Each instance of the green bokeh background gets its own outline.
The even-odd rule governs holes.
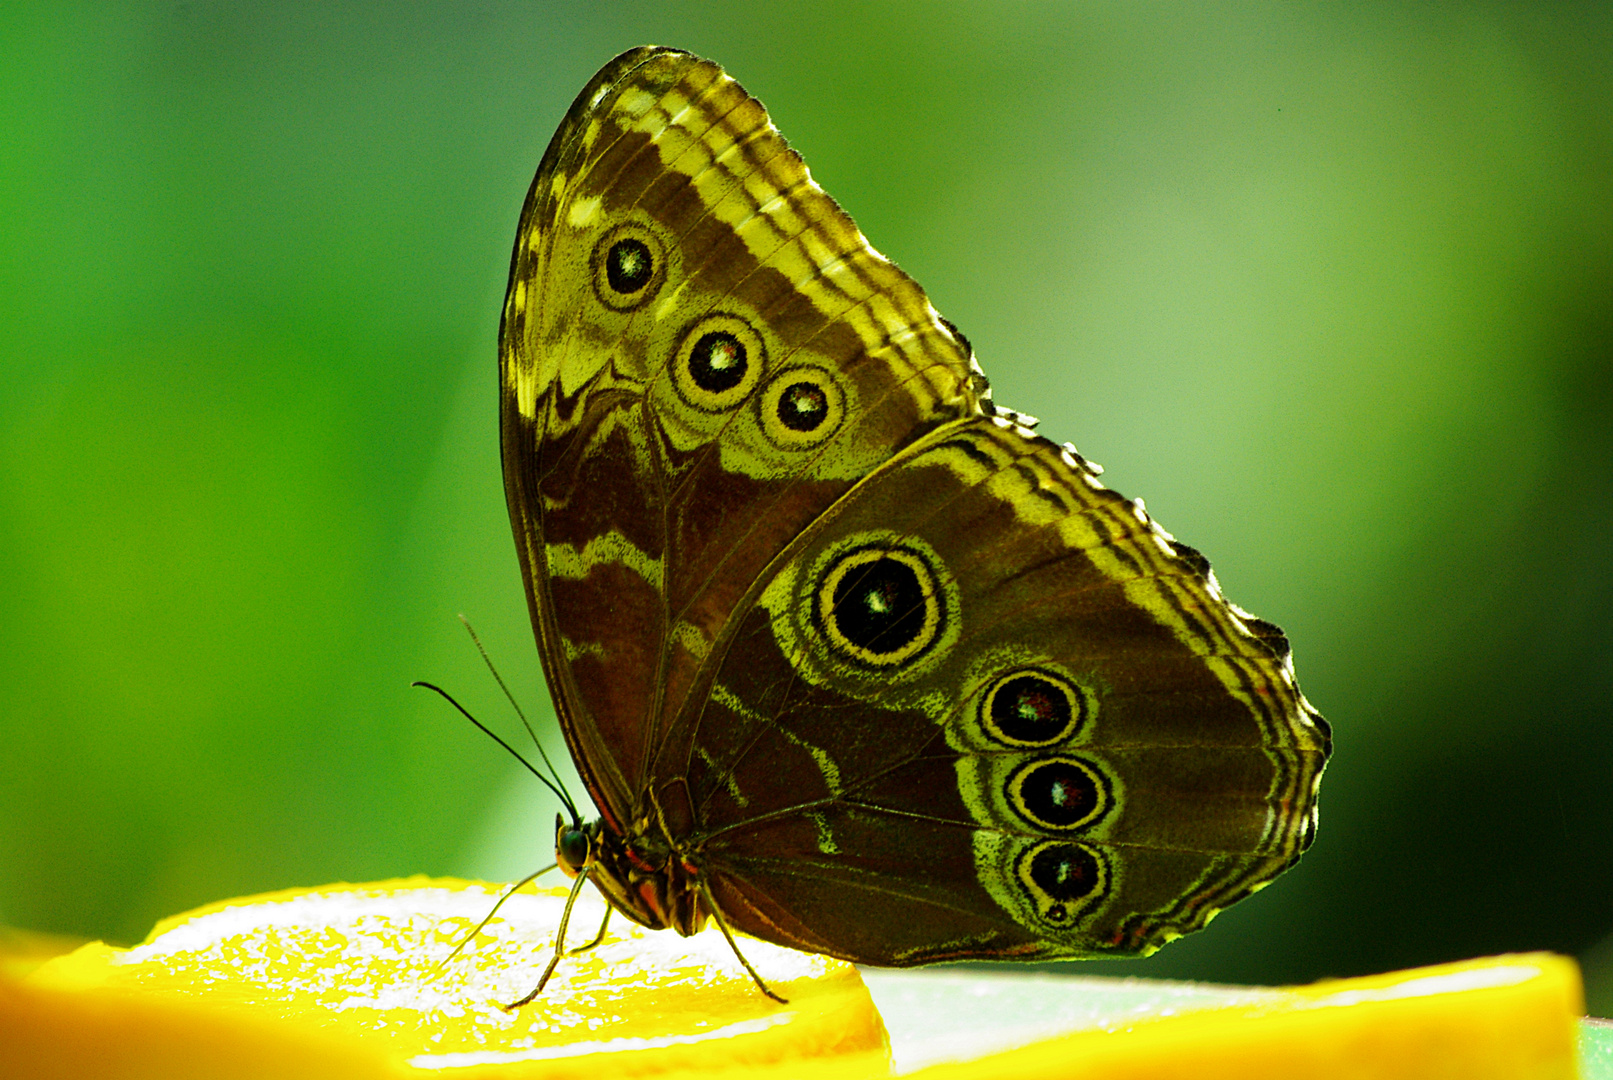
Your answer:
[[[511,877],[548,860],[554,803],[493,746],[409,681],[432,678],[507,731],[510,716],[454,616],[463,611],[560,749],[527,621],[497,468],[494,339],[516,213],[554,124],[594,69],[626,46],[659,41],[713,56],[763,100],[821,181],[973,340],[998,395],[1108,467],[1107,479],[1212,558],[1230,596],[1290,631],[1303,685],[1336,731],[1318,842],[1296,872],[1149,961],[1073,968],[1244,981],[1304,980],[1516,949],[1551,948],[1592,959],[1592,999],[1612,1004],[1613,872],[1613,10],[1609,5],[1013,4],[348,5],[194,3],[0,7],[0,923],[131,941],[160,916],[236,893],[421,872]]]

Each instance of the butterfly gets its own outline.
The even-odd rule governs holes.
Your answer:
[[[601,817],[557,822],[557,862],[636,923],[689,935],[707,925],[854,961],[895,967],[962,959],[1038,960],[1147,954],[1271,881],[1311,844],[1330,728],[1297,689],[1285,635],[1225,600],[1205,559],[1097,479],[1099,467],[1033,431],[1034,419],[996,405],[968,341],[815,182],[759,104],[716,64],[679,50],[643,47],[614,58],[581,91],[553,137],[522,208],[500,331],[501,448],[508,505],[538,646],[565,739]]]

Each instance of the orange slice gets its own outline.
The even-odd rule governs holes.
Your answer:
[[[1541,953],[1494,957],[1373,976],[1278,989],[1194,987],[1186,984],[1077,979],[1062,987],[1034,978],[1004,989],[1005,995],[1024,994],[1021,1016],[1065,994],[1097,1020],[1081,1030],[969,1061],[935,1065],[907,1074],[913,1080],[1004,1080],[1073,1075],[1089,1080],[1242,1080],[1298,1077],[1321,1080],[1575,1080],[1578,1016],[1583,1007],[1578,967],[1568,958]],[[1205,1007],[1204,991],[1234,999],[1231,1004]]]
[[[0,925],[0,978],[9,977],[19,979],[54,957],[69,953],[85,943],[83,939],[26,930]]]
[[[0,983],[0,1045],[7,1075],[38,1077],[386,1077],[436,1075],[463,1077],[631,1077],[681,1071],[712,1071],[832,1056],[848,1077],[884,1074],[889,1060],[885,1032],[862,981],[852,965],[740,938],[746,956],[789,1005],[781,1006],[760,994],[715,927],[693,938],[642,930],[618,916],[599,947],[564,958],[541,997],[513,1013],[499,1007],[527,993],[550,959],[565,889],[524,892],[512,898],[464,953],[437,967],[493,906],[501,887],[466,881],[417,879],[280,892],[214,904],[161,922],[145,943],[124,951],[95,942],[44,964],[23,980]],[[572,914],[570,937],[574,947],[592,938],[605,909],[586,888]]]
[[[558,889],[517,896],[457,959],[436,966],[488,911],[500,888],[469,881],[416,879],[291,891],[220,903],[162,922],[144,944],[128,951],[93,943],[44,963],[20,980],[0,964],[0,1076],[124,1078],[252,1078],[543,1077],[738,1076],[771,1080],[860,1080],[887,1073],[885,1029],[858,974],[847,964],[740,939],[747,956],[790,1004],[779,1007],[757,991],[715,929],[691,939],[620,926],[595,950],[565,958],[543,996],[512,1015],[497,1005],[525,994],[547,963],[564,894]],[[1282,990],[948,971],[879,976],[907,1045],[975,1058],[908,1074],[926,1080],[1010,1080],[1076,1074],[1087,1080],[1220,1080],[1303,1077],[1313,1080],[1573,1080],[1581,993],[1577,967],[1563,957],[1526,953]],[[575,944],[591,936],[604,907],[586,891],[570,924]]]

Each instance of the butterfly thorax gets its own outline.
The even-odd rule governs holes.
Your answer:
[[[655,836],[651,829],[636,830],[631,838],[606,827],[604,821],[595,821],[579,829],[562,825],[557,830],[556,859],[563,872],[573,878],[585,871],[613,907],[648,929],[673,929],[683,936],[691,936],[703,929],[711,916],[698,890],[696,868],[674,851],[664,838]],[[579,832],[587,844],[576,843]]]

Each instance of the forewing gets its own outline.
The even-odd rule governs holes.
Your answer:
[[[747,588],[781,550],[863,476],[937,426],[976,413],[979,394],[966,343],[940,318],[914,283],[871,248],[772,126],[762,106],[714,64],[674,50],[638,48],[611,61],[579,95],[550,144],[522,211],[501,329],[501,432],[506,491],[540,651],[567,738],[584,779],[613,829],[636,817],[660,773],[669,731]]]

